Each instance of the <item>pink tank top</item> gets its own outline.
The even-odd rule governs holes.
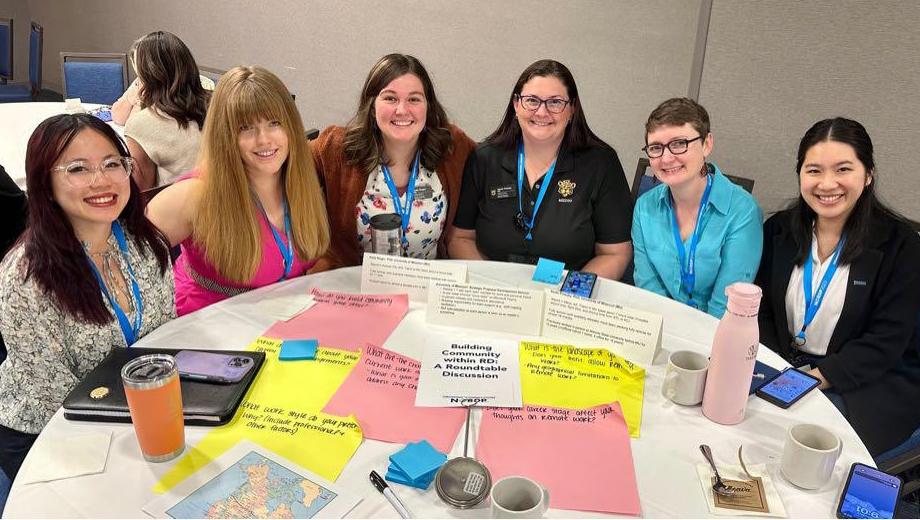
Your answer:
[[[283,257],[273,237],[269,223],[260,212],[257,212],[259,224],[262,259],[254,277],[245,284],[231,282],[222,277],[206,258],[203,252],[190,237],[180,244],[181,254],[174,264],[176,303],[176,309],[179,316],[190,313],[234,295],[281,281],[284,271]],[[317,260],[303,260],[298,257],[295,250],[293,267],[288,278],[302,276],[315,264]],[[287,246],[286,236],[283,229],[278,234]]]

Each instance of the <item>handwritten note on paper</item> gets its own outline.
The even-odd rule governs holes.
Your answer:
[[[548,292],[543,321],[543,336],[571,341],[576,340],[584,344],[602,346],[634,362],[647,366],[651,365],[661,345],[662,316],[656,314],[629,308],[601,301],[575,297],[558,293]]]
[[[310,309],[287,321],[277,322],[262,335],[280,339],[316,338],[321,346],[358,352],[366,343],[383,344],[405,315],[408,309],[408,299],[406,295],[376,295],[327,292],[314,288],[312,292],[315,303]]]
[[[521,407],[521,397],[517,341],[480,338],[432,335],[428,338],[423,356],[421,372],[415,404],[423,407],[496,406]]]
[[[526,335],[540,336],[540,318],[543,312],[543,292],[521,289],[480,285],[432,283],[429,291],[426,319],[428,323],[460,327],[484,329]]]
[[[484,410],[476,450],[476,457],[489,468],[493,481],[512,475],[523,475],[538,481],[548,489],[552,508],[593,511],[637,515],[641,512],[628,432],[618,404],[613,404],[582,410],[528,406],[519,410],[492,408]]]
[[[578,348],[573,346],[532,342],[521,342],[520,357],[522,396],[525,404],[578,409],[592,407],[616,401],[620,402],[631,436],[639,437],[643,402],[645,369],[604,349]]]
[[[277,360],[282,341],[260,337],[248,349],[267,353],[260,371],[232,420],[228,424],[213,428],[197,445],[189,448],[184,456],[160,480],[154,488],[155,492],[161,493],[171,488],[202,467],[208,464],[242,439],[249,439],[305,467],[330,480],[335,480],[362,441],[362,435],[358,423],[352,418],[340,417],[318,412],[342,383],[358,360],[358,353],[320,348],[314,361],[293,363]],[[309,389],[304,388],[305,382],[309,382]]]
[[[406,293],[412,301],[427,302],[429,286],[432,281],[465,284],[467,280],[467,266],[464,264],[440,261],[434,261],[370,253],[365,253],[363,258],[361,284],[361,293]]]
[[[356,417],[366,438],[391,442],[404,443],[426,439],[440,451],[449,452],[465,419],[464,410],[457,408],[424,408],[414,406],[421,366],[418,361],[380,347],[369,345],[364,348],[360,361],[324,409],[326,413],[343,416],[352,415]]]

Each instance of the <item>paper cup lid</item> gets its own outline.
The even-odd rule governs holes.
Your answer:
[[[491,476],[489,470],[481,463],[475,459],[467,457],[457,457],[444,464],[438,471],[435,478],[435,485],[438,496],[449,505],[461,509],[471,508],[483,501],[491,489]]]

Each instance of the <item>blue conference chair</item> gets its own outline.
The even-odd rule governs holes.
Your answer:
[[[110,105],[117,101],[128,87],[128,68],[127,55],[123,53],[91,53],[61,52],[62,75],[64,86],[64,98],[80,98],[82,102],[106,105]]]
[[[216,86],[220,79],[226,72],[225,70],[209,67],[198,65],[199,75],[211,80]]]
[[[41,89],[42,77],[43,28],[36,23],[32,22],[30,31],[29,44],[30,53],[29,62],[29,84],[8,84],[0,85],[0,103],[19,102],[27,102],[32,101]]]
[[[13,79],[14,67],[14,53],[13,49],[14,37],[13,20],[9,18],[0,18],[0,85],[5,84]]]

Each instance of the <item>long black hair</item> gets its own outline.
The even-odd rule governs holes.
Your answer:
[[[568,125],[561,146],[574,150],[578,150],[592,146],[608,146],[593,133],[588,125],[581,105],[577,87],[573,75],[566,66],[555,60],[544,59],[533,63],[524,70],[517,81],[510,95],[504,116],[498,128],[486,138],[485,142],[492,143],[506,149],[515,149],[521,138],[521,129],[514,108],[515,97],[521,93],[524,85],[534,77],[554,77],[560,80],[566,88],[570,103],[573,109],[572,118]]]
[[[846,234],[847,240],[840,254],[840,264],[851,263],[863,250],[865,242],[872,232],[871,225],[873,218],[881,216],[907,223],[906,219],[885,205],[876,194],[877,179],[873,143],[864,126],[857,121],[841,117],[818,121],[807,131],[800,141],[797,156],[796,173],[800,176],[807,152],[818,143],[829,141],[839,142],[850,146],[865,169],[866,174],[873,179],[864,189],[847,219],[843,230]],[[797,246],[796,265],[800,265],[810,256],[816,213],[806,202],[800,193],[798,197],[789,207],[792,211],[793,238]]]

